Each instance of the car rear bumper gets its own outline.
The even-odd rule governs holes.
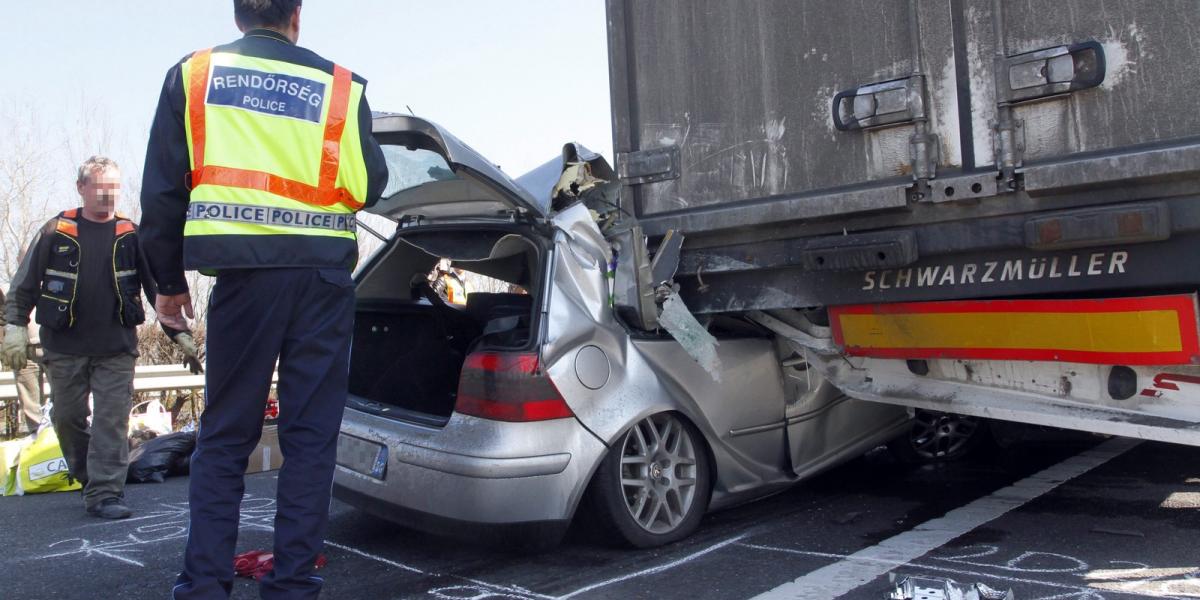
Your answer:
[[[504,525],[560,522],[565,525],[570,519],[594,469],[604,455],[605,446],[573,418],[531,423],[507,423],[454,414],[444,428],[432,428],[347,409],[342,422],[341,434],[384,445],[387,449],[387,467],[382,478],[375,478],[339,464],[335,471],[334,496],[369,513],[423,529],[439,531],[458,523]]]

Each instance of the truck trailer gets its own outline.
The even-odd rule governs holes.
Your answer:
[[[648,332],[666,327],[701,360],[714,339],[679,330],[678,306],[701,327],[716,315],[736,316],[770,332],[787,345],[780,360],[830,382],[851,398],[944,412],[1200,446],[1200,340],[1197,311],[1200,268],[1200,3],[1195,0],[848,0],[607,0],[612,119],[619,198],[613,199],[614,305],[625,320]]]

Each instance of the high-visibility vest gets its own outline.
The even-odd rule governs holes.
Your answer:
[[[63,212],[49,222],[43,230],[44,243],[51,244],[46,267],[42,274],[40,295],[36,303],[36,315],[38,324],[54,330],[67,330],[75,324],[75,308],[82,249],[78,241],[78,227],[79,209],[71,209]],[[117,317],[122,326],[133,327],[144,322],[146,316],[142,305],[141,284],[138,268],[138,243],[136,225],[122,215],[118,215],[114,224],[115,232],[111,259],[105,262],[113,266],[111,276],[117,301]]]
[[[196,52],[181,65],[186,101],[185,124],[191,159],[189,206],[184,230],[185,242],[205,236],[252,236],[247,256],[229,256],[227,264],[206,267],[244,267],[253,264],[254,256],[279,253],[277,245],[270,254],[255,251],[253,244],[302,244],[312,236],[342,238],[353,244],[356,238],[355,212],[363,206],[369,188],[361,140],[357,117],[364,90],[348,70],[335,65],[332,74],[310,67],[287,62],[208,49]]]

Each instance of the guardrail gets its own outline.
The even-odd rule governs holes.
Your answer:
[[[134,389],[135,393],[160,391],[201,389],[205,386],[204,375],[193,375],[186,368],[179,365],[138,365],[135,370]],[[13,373],[9,371],[0,372],[0,401],[5,402],[18,399]],[[43,377],[43,389],[45,397],[49,398],[51,394],[48,378]]]
[[[197,395],[205,386],[205,374],[194,375],[185,367],[178,365],[137,365],[135,369],[135,373],[133,385],[135,394],[149,394],[157,392],[165,396],[168,391],[187,391],[194,410]],[[0,371],[0,405],[4,405],[0,411],[8,411],[19,401],[13,372],[9,371]],[[47,378],[43,373],[43,393],[45,398],[50,399],[53,395]],[[278,382],[278,371],[272,374],[272,385]]]

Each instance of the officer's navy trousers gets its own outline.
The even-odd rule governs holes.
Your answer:
[[[276,512],[274,520],[274,571],[262,580],[260,591],[262,598],[316,598],[322,583],[311,567],[322,549],[336,455],[336,443],[347,392],[350,344],[354,314],[353,284],[348,270],[290,268],[224,271],[218,275],[208,308],[206,398],[190,472],[190,522],[183,569],[172,592],[175,599],[228,598],[233,584],[233,565],[248,458],[260,438],[272,374],[278,358],[279,440],[284,462],[278,475]]]

